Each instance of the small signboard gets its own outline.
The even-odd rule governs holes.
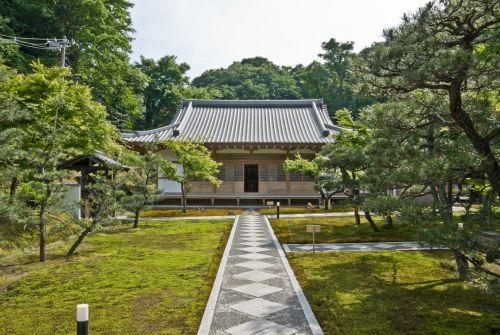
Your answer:
[[[268,201],[266,202],[267,206],[273,206],[274,205],[274,201]]]
[[[307,225],[306,227],[306,231],[313,234],[312,235],[313,253],[315,252],[315,233],[319,233],[321,229],[321,226],[319,225]]]
[[[319,225],[307,225],[307,232],[312,233],[319,233],[321,229],[321,226]]]

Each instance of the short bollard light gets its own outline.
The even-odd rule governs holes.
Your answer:
[[[280,217],[280,202],[278,202],[276,203],[277,207],[277,219],[281,218]]]
[[[88,335],[88,319],[89,313],[88,308],[88,304],[78,304],[77,307],[77,335]]]

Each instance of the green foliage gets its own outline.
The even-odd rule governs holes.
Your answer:
[[[361,204],[360,183],[360,179],[364,173],[368,163],[368,159],[364,151],[364,147],[370,142],[371,138],[368,128],[362,123],[353,119],[350,111],[344,109],[337,111],[336,115],[339,125],[346,128],[340,129],[339,133],[333,135],[334,140],[323,147],[317,158],[323,168],[331,170],[337,170],[340,174],[345,194],[349,196],[353,199],[356,209]]]
[[[314,179],[314,188],[320,193],[324,203],[325,210],[329,209],[330,198],[334,195],[343,191],[345,187],[341,174],[338,170],[334,169],[323,163],[325,157],[319,156],[314,160],[308,160],[301,157],[298,153],[294,160],[286,159],[283,166],[285,171],[298,173],[298,174],[310,176]]]
[[[496,192],[500,194],[500,165],[498,160],[499,120],[493,91],[498,91],[499,64],[497,43],[499,30],[498,19],[500,11],[497,1],[491,0],[445,0],[431,2],[413,14],[404,16],[402,24],[384,31],[385,41],[374,44],[360,53],[363,62],[360,66],[360,72],[364,74],[363,84],[364,91],[385,94],[406,93],[424,89],[443,96],[444,109],[436,113],[433,117],[448,125],[456,126],[468,140],[482,161],[479,171],[487,176]]]
[[[169,140],[163,143],[175,156],[178,163],[182,165],[182,172],[173,175],[170,179],[179,182],[181,186],[182,196],[182,202],[185,214],[187,211],[186,195],[190,192],[192,181],[196,179],[199,180],[206,181],[218,187],[222,182],[216,178],[222,163],[220,163],[215,161],[208,150],[202,143],[190,141],[183,141]]]
[[[133,30],[129,11],[132,5],[129,0],[100,0],[96,1],[76,0],[48,1],[40,0],[29,1],[15,0],[2,2],[2,14],[0,18],[0,31],[5,34],[27,37],[50,38],[66,36],[70,40],[74,40],[77,44],[67,50],[68,66],[72,67],[79,80],[93,88],[92,93],[95,99],[105,105],[110,120],[121,129],[131,128],[131,116],[140,113],[140,103],[138,96],[145,83],[145,76],[130,64],[128,56],[131,51],[130,36]],[[59,65],[60,55],[49,51],[26,48],[2,47],[6,44],[0,44],[0,58],[4,59],[7,65],[15,67],[24,72],[30,71],[29,64],[34,60],[39,60],[47,66]]]
[[[357,92],[355,87],[358,80],[354,74],[354,66],[357,56],[353,51],[354,42],[338,42],[333,38],[328,41],[322,43],[323,52],[319,55],[325,63],[314,61],[310,64],[306,66],[298,65],[292,71],[303,93],[303,98],[323,98],[333,116],[339,110],[345,108],[350,109],[356,117],[362,108],[375,102],[376,100],[370,97],[365,97]]]
[[[172,178],[182,184],[189,190],[189,185],[195,178],[201,180],[206,181],[214,185],[219,186],[221,181],[217,179],[219,168],[222,164],[213,160],[209,151],[202,143],[190,141],[182,141],[170,140],[164,143],[169,150],[171,150],[176,157],[176,162],[182,165],[182,174],[175,175]]]
[[[205,71],[201,76],[193,79],[192,84],[197,87],[203,87],[214,88],[219,90],[223,99],[235,99],[239,100],[250,99],[297,99],[302,97],[292,76],[283,68],[262,57],[256,57],[254,58],[244,59],[239,62],[235,62],[225,69],[224,68]]]
[[[64,190],[61,183],[68,174],[58,169],[58,165],[73,154],[88,152],[98,148],[105,149],[110,147],[116,137],[115,128],[107,122],[105,108],[93,101],[89,87],[68,80],[69,70],[60,68],[48,68],[38,63],[33,63],[33,73],[24,75],[3,69],[0,81],[0,95],[6,98],[1,103],[8,107],[1,112],[5,122],[0,123],[0,137],[6,134],[17,134],[13,143],[10,138],[2,141],[7,145],[2,147],[0,164],[6,168],[1,170],[0,179],[3,185],[10,184],[9,200],[14,208],[22,209],[26,204],[32,208],[24,223],[23,231],[33,232],[36,226],[40,240],[40,260],[45,260],[45,244],[47,240],[47,219],[52,211],[57,211],[55,204]]]
[[[288,172],[294,172],[302,175],[306,175],[313,178],[317,176],[319,172],[319,168],[316,162],[302,158],[300,154],[297,154],[294,160],[286,159],[283,166],[284,170]]]
[[[188,64],[184,63],[177,63],[176,56],[164,56],[157,61],[141,56],[141,61],[134,66],[142,71],[148,78],[148,83],[142,94],[145,111],[135,123],[135,129],[150,129],[169,124],[173,117],[179,104],[182,99],[191,98],[207,99],[218,97],[219,93],[216,89],[206,88],[201,88],[190,86],[186,73],[190,68]]]
[[[389,195],[380,194],[380,195],[371,196],[367,196],[364,200],[363,207],[371,212],[381,215],[385,216],[389,216],[401,210],[403,206],[404,202],[401,198]]]
[[[118,186],[125,190],[125,195],[121,197],[121,204],[127,209],[135,212],[135,221],[134,228],[137,228],[140,211],[147,205],[159,200],[162,196],[157,187],[157,180],[158,174],[170,179],[173,179],[176,173],[176,165],[164,159],[156,151],[159,149],[155,146],[145,146],[145,153],[141,155],[133,151],[124,152],[121,159],[129,166],[129,170],[118,175]]]

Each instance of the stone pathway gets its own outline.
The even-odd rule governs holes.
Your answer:
[[[198,335],[292,335],[322,335],[323,333],[289,265],[281,246],[278,242],[267,219],[260,215],[243,215],[236,218],[203,318]]]
[[[369,243],[321,243],[315,244],[314,251],[367,251],[390,250],[428,250],[432,249],[431,247],[426,245],[421,242],[371,242]],[[284,244],[283,247],[286,252],[294,252],[313,251],[313,244]]]

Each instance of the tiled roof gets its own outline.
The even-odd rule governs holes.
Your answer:
[[[295,143],[304,143],[319,144],[331,141],[330,134],[337,132],[340,128],[334,125],[327,112],[322,100],[184,100],[171,125],[147,131],[139,131],[123,134],[124,140],[132,142],[149,142],[160,141],[172,138],[195,140],[216,144],[223,143],[278,143],[282,144]]]

